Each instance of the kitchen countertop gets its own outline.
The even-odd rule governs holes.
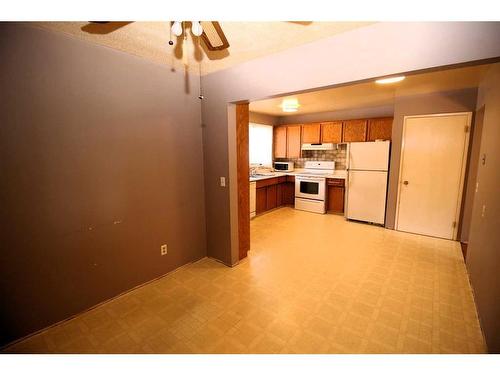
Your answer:
[[[273,172],[267,175],[262,175],[250,177],[249,180],[250,182],[267,179],[279,177],[284,176],[292,176],[299,175],[303,174],[304,170],[302,169],[297,169],[292,172]],[[346,179],[347,177],[347,171],[345,170],[336,170],[333,174],[321,175],[321,177],[330,178],[342,179]]]

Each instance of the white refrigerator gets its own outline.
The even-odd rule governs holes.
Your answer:
[[[384,225],[385,221],[385,215],[389,159],[390,141],[379,141],[377,142],[353,142],[349,144],[348,151],[348,176],[347,191],[346,218],[356,220]]]

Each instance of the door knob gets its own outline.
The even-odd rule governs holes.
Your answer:
[[[406,181],[403,181],[404,186],[405,185],[408,185],[409,182],[405,180]]]

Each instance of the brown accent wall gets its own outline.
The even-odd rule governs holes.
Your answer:
[[[357,82],[377,77],[408,72],[422,71],[439,67],[497,58],[500,56],[500,45],[497,38],[500,33],[500,22],[413,22],[409,23],[378,23],[293,48],[265,57],[246,62],[229,69],[213,73],[203,77],[205,99],[202,106],[203,128],[207,230],[207,254],[231,265],[237,257],[237,246],[232,246],[238,226],[230,219],[237,216],[237,193],[232,191],[238,186],[230,181],[228,189],[220,187],[218,183],[220,175],[236,179],[236,164],[234,120],[227,112],[228,104],[240,101],[251,101],[285,94],[330,87],[351,82]]]
[[[202,136],[197,80],[192,77],[186,83],[184,74],[117,51],[74,39],[65,35],[14,24],[0,23],[0,254],[0,346],[78,313],[131,288],[206,255]],[[168,256],[160,256],[160,246],[168,243]]]
[[[395,98],[394,111],[394,117],[392,131],[391,153],[389,179],[386,212],[386,228],[394,229],[395,223],[399,173],[404,116],[445,113],[464,112],[474,112],[476,106],[477,96],[477,88],[461,90],[446,92],[441,92],[423,95]]]
[[[467,251],[467,265],[482,328],[485,336],[489,351],[493,353],[500,353],[500,233],[500,147],[500,64],[496,64],[490,70],[479,88],[477,109],[484,107],[484,113],[479,154],[479,163],[477,170],[478,191],[474,195],[468,246]],[[485,165],[481,160],[485,154]]]

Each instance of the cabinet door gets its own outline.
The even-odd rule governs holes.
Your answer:
[[[269,210],[277,207],[277,184],[275,185],[271,185],[267,187],[267,198],[266,209]]]
[[[274,158],[287,158],[287,127],[283,126],[276,126],[273,130],[274,152]]]
[[[286,205],[294,205],[295,186],[295,182],[287,182],[285,183],[284,183],[282,188],[283,194],[283,204]]]
[[[257,188],[256,191],[256,213],[258,214],[266,211],[267,203],[267,187],[263,187],[261,188]]]
[[[344,187],[332,186],[328,186],[328,211],[338,213],[343,213],[344,211]]]
[[[391,140],[392,133],[392,129],[393,117],[387,118],[380,118],[372,119],[368,120],[368,141],[383,140]]]
[[[299,158],[301,154],[301,125],[293,125],[287,127],[287,158]]]
[[[330,122],[321,123],[321,143],[338,143],[342,142],[342,121],[334,121]]]
[[[280,183],[277,185],[276,199],[276,203],[277,207],[281,206],[284,204],[283,201],[283,197],[284,187],[285,183]]]
[[[302,143],[320,143],[320,130],[321,128],[320,123],[312,123],[308,124],[304,124],[302,127]]]
[[[343,122],[343,142],[362,142],[366,141],[367,125],[367,120],[348,120]]]

